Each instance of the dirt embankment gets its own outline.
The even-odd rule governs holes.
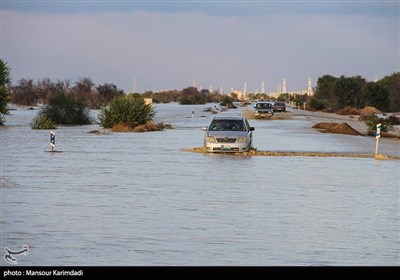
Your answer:
[[[320,132],[325,133],[345,134],[348,135],[361,135],[363,134],[353,128],[348,124],[344,122],[342,123],[319,123],[313,126],[313,128],[318,129]]]

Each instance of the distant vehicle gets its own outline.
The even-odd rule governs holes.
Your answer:
[[[275,102],[273,105],[274,112],[279,112],[277,111],[284,112],[286,111],[286,106],[284,102]]]
[[[252,133],[255,129],[249,125],[248,120],[243,117],[215,116],[208,127],[203,127],[202,130],[206,132],[204,139],[204,145],[208,152],[240,152],[249,151],[251,147],[253,138]]]
[[[271,102],[266,102],[262,101],[264,102],[257,102],[255,106],[254,115],[260,118],[262,118],[268,116],[273,116],[274,112],[273,105]]]

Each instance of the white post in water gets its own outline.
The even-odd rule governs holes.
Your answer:
[[[51,152],[54,152],[55,148],[55,133],[56,132],[52,131],[50,133],[50,140]]]
[[[381,136],[381,123],[379,123],[378,125],[377,123],[376,132],[376,141],[375,154],[375,158],[378,154],[378,151],[379,139]]]

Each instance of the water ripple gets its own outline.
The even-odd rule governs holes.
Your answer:
[[[2,174],[1,178],[2,204],[2,245],[17,248],[24,244],[30,245],[29,255],[18,261],[23,265],[309,265],[399,265],[399,163],[394,161],[377,161],[373,159],[284,157],[235,157],[220,155],[185,153],[179,150],[184,147],[197,147],[202,145],[203,132],[200,128],[207,125],[212,117],[211,113],[204,118],[185,118],[192,109],[174,104],[157,104],[158,118],[167,123],[171,123],[175,129],[151,133],[112,133],[105,135],[90,135],[87,131],[100,128],[96,125],[58,128],[56,149],[63,152],[53,154],[42,151],[48,150],[48,131],[33,130],[27,125],[34,112],[14,112],[10,118],[11,127],[2,130]],[[250,120],[251,125],[255,126],[254,145],[261,150],[281,150],[371,153],[375,145],[370,138],[320,134],[308,128],[308,121],[264,121]],[[198,113],[209,105],[194,107]]]

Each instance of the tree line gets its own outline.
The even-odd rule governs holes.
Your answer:
[[[125,95],[125,92],[112,83],[108,83],[96,85],[90,78],[82,78],[73,84],[68,80],[60,81],[62,80],[52,81],[48,78],[41,79],[37,81],[24,78],[17,81],[16,84],[10,87],[10,91],[11,95],[10,102],[17,105],[24,106],[35,106],[39,104],[47,105],[52,98],[61,95],[67,95],[76,100],[84,101],[89,108],[94,109],[98,109],[103,105],[107,103],[116,97]],[[211,93],[207,89],[199,90],[195,87],[188,87],[181,90],[176,90],[178,89],[157,92],[147,91],[140,95],[144,98],[152,98],[154,103],[163,103],[178,102],[181,104],[202,104],[216,102],[222,102],[223,96],[216,91]]]
[[[369,106],[375,107],[380,110],[386,112],[396,112],[400,111],[400,72],[396,72],[377,81],[368,81],[364,78],[360,76],[347,77],[345,76],[336,77],[329,75],[325,75],[318,78],[314,96],[310,98],[310,108],[317,110],[323,110],[335,112],[346,107],[351,107],[359,109]]]
[[[178,102],[183,105],[192,104],[221,103],[224,97],[224,96],[217,91],[210,92],[208,89],[200,89],[200,90],[196,87],[190,86],[192,87],[187,87],[181,90],[173,89],[175,90],[169,90],[157,92],[149,91],[143,92],[142,96],[146,98],[152,98],[153,102],[158,103],[163,103]]]
[[[10,102],[17,105],[28,106],[34,106],[38,104],[46,105],[54,98],[60,96],[67,96],[75,100],[84,102],[88,108],[95,109],[99,109],[102,105],[107,103],[116,97],[124,95],[124,91],[120,89],[115,85],[111,83],[106,83],[97,85],[89,78],[82,78],[73,84],[68,80],[60,81],[62,80],[52,81],[48,78],[41,79],[36,82],[32,79],[27,79],[23,78],[10,87],[11,97]]]
[[[302,103],[308,103],[311,109],[335,112],[346,107],[351,107],[359,109],[370,105],[386,112],[395,112],[400,111],[400,72],[396,72],[375,82],[368,81],[360,76],[347,77],[343,76],[337,77],[330,75],[325,75],[318,78],[314,96],[298,95],[292,98]],[[108,83],[96,85],[90,78],[82,78],[73,84],[69,80],[55,81],[45,78],[36,82],[32,79],[20,79],[16,84],[9,87],[10,95],[9,101],[15,105],[33,106],[40,104],[47,105],[52,98],[62,95],[66,95],[75,100],[84,102],[89,109],[98,109],[109,102],[114,98],[125,95],[125,92],[112,83]],[[195,87],[188,87],[181,90],[177,89],[157,92],[147,91],[140,95],[144,98],[152,98],[154,103],[161,103],[178,102],[182,104],[194,104],[221,103],[227,96],[233,101],[239,101],[234,93],[221,95],[218,91],[211,92],[206,89],[199,89]],[[288,94],[282,94],[277,100],[284,101],[291,101]],[[248,94],[253,98],[258,95]]]

